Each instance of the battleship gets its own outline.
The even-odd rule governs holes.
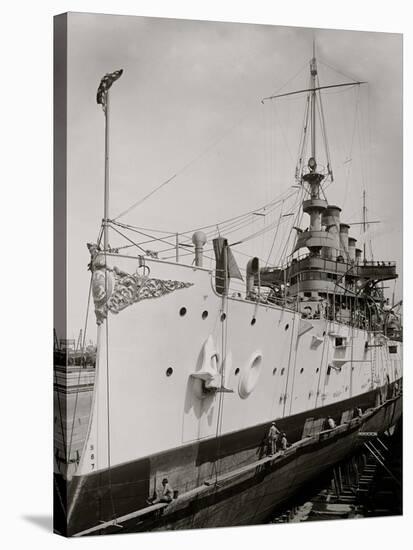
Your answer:
[[[388,304],[382,284],[397,278],[396,265],[392,260],[368,261],[365,244],[360,248],[339,206],[328,201],[328,185],[341,185],[335,180],[326,137],[328,125],[323,112],[323,92],[329,88],[364,86],[362,82],[320,83],[315,54],[309,62],[308,87],[264,98],[263,102],[272,102],[291,94],[303,98],[304,118],[302,128],[297,128],[298,159],[288,192],[262,207],[210,226],[195,228],[192,232],[166,235],[111,219],[109,204],[109,131],[110,101],[116,101],[116,88],[122,85],[122,69],[103,77],[96,96],[105,120],[105,147],[104,216],[98,240],[88,244],[90,258],[92,314],[97,333],[97,346],[92,397],[82,448],[69,464],[55,461],[55,530],[67,536],[244,525],[268,522],[274,510],[315,477],[355,452],[366,440],[394,428],[402,415],[402,326],[397,304]],[[292,211],[280,210],[276,223],[267,227],[276,242],[279,224],[290,222],[293,242],[280,265],[272,265],[251,254],[243,269],[237,260],[236,230],[291,199]],[[288,445],[269,450],[267,434],[272,423],[288,438]],[[173,491],[173,499],[155,498],[165,477]],[[208,253],[213,251],[212,266],[205,266]],[[362,225],[367,225],[364,204]],[[111,246],[116,236],[122,244]]]

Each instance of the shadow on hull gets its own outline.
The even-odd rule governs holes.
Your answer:
[[[107,483],[108,472],[103,472],[94,476],[82,487],[71,486],[71,491],[78,491],[82,493],[80,501],[82,505],[77,507],[69,522],[68,532],[59,529],[60,533],[69,536],[78,535],[100,534],[237,526],[268,522],[275,510],[288,500],[306,484],[356,450],[363,442],[360,432],[381,433],[395,425],[401,416],[401,396],[397,396],[376,407],[370,409],[360,418],[356,418],[331,430],[327,430],[298,441],[285,451],[270,457],[266,457],[224,474],[214,476],[202,485],[183,493],[169,505],[147,506],[146,499],[150,492],[147,472],[149,465],[141,461],[130,465],[129,481],[120,485],[112,478],[112,485]],[[114,513],[120,509],[126,510],[124,514]],[[59,498],[54,501],[59,506]]]

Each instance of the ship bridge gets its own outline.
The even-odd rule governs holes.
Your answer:
[[[261,286],[277,287],[283,284],[289,284],[288,295],[294,296],[301,292],[309,291],[322,292],[333,292],[337,294],[343,294],[348,290],[354,291],[367,285],[397,278],[396,263],[392,261],[368,261],[360,263],[354,263],[344,262],[340,257],[335,260],[318,256],[308,255],[299,259],[294,259],[285,269],[275,268],[265,268],[261,270]]]

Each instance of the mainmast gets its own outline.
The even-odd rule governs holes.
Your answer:
[[[316,151],[316,117],[317,85],[317,65],[315,55],[315,45],[313,41],[313,56],[310,62],[311,87],[310,92],[310,116],[311,132],[310,157],[308,160],[308,172],[302,175],[302,182],[308,184],[310,197],[311,198],[303,201],[303,211],[310,215],[310,234],[312,234],[312,240],[308,242],[307,246],[313,254],[319,254],[323,244],[320,239],[321,223],[321,217],[327,206],[326,200],[320,199],[320,191],[321,183],[325,176],[317,170]]]
[[[366,233],[366,210],[367,212],[366,203],[366,192],[367,191],[363,190],[363,259],[364,265],[366,262],[366,245],[365,241]]]
[[[313,56],[310,62],[311,86],[312,86],[311,99],[311,156],[315,161],[316,155],[316,87],[317,67],[315,55],[315,43],[313,40]]]

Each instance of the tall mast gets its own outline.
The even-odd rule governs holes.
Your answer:
[[[366,262],[366,245],[365,241],[366,225],[366,192],[367,191],[363,190],[363,239],[363,259],[364,265]]]
[[[316,86],[317,68],[315,54],[315,42],[313,39],[313,56],[310,63],[311,83],[312,92],[311,93],[311,157],[315,159],[316,157]]]

